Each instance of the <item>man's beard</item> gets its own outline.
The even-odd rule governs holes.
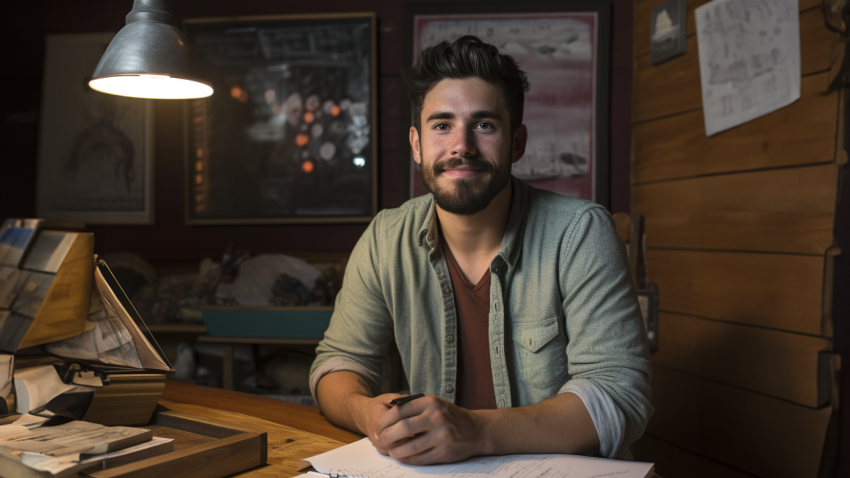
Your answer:
[[[502,191],[510,179],[512,165],[510,161],[505,161],[506,167],[495,167],[490,163],[477,158],[452,158],[421,169],[424,186],[432,194],[436,203],[442,209],[450,213],[463,216],[473,215],[485,209],[496,195]],[[471,180],[461,179],[452,180],[452,185],[448,188],[441,187],[438,183],[438,176],[446,170],[457,167],[462,165],[472,167],[481,171],[480,175],[486,175],[484,184],[477,185],[481,181],[477,178]],[[420,152],[424,158],[424,152],[420,144]]]

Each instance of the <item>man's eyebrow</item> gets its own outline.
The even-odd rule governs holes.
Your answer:
[[[480,110],[472,113],[472,118],[477,119],[489,119],[502,120],[501,116],[493,111],[484,110]]]
[[[471,117],[475,119],[489,119],[502,120],[502,117],[498,114],[492,111],[486,110],[480,110],[472,113]],[[455,119],[456,115],[451,112],[433,112],[425,121]]]
[[[435,112],[430,115],[425,121],[440,120],[454,119],[455,117],[454,113],[448,112]]]

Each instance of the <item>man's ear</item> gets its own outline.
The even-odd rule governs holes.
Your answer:
[[[418,130],[413,126],[411,126],[409,132],[409,140],[413,153],[413,159],[417,164],[421,164],[422,159],[421,157],[420,140]]]
[[[512,162],[515,163],[521,159],[525,152],[528,139],[528,133],[526,125],[522,124],[513,135],[513,139]]]

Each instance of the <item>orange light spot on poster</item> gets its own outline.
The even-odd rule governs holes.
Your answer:
[[[303,162],[302,165],[302,170],[306,173],[310,173],[314,170],[314,165],[312,161],[306,160],[308,161]]]
[[[306,145],[309,141],[309,137],[305,134],[298,134],[295,139],[295,142],[297,146],[301,147]]]

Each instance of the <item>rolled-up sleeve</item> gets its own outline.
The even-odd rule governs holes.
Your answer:
[[[342,287],[336,299],[334,311],[329,326],[316,350],[317,356],[310,370],[310,387],[313,397],[317,399],[317,386],[323,376],[331,372],[348,371],[356,373],[369,383],[375,393],[381,390],[381,372],[389,344],[393,338],[393,323],[380,288],[380,245],[376,234],[380,226],[381,214],[379,214],[361,237],[354,249],[347,265]]]
[[[607,212],[599,206],[590,206],[579,213],[565,235],[561,248],[560,283],[568,339],[567,352],[570,379],[559,392],[573,392],[582,399],[592,418],[600,440],[600,454],[611,458],[627,456],[628,446],[641,436],[652,413],[650,382],[651,367],[648,356],[648,345],[638,303],[629,274],[625,248],[616,234],[613,222]]]

